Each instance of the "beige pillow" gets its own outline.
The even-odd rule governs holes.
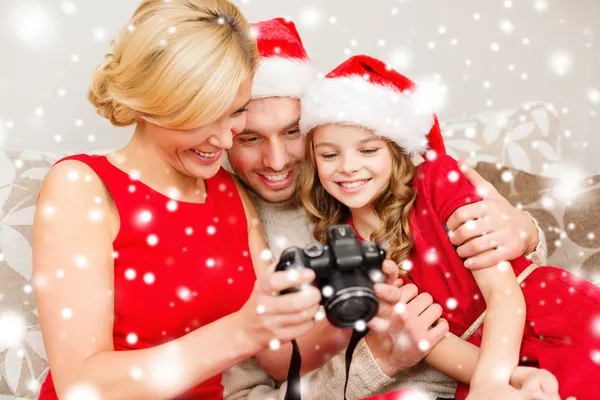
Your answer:
[[[560,170],[562,129],[558,117],[556,108],[550,104],[541,102],[523,103],[519,107],[503,110],[493,110],[481,113],[470,117],[445,121],[440,121],[448,154],[457,159],[463,158],[471,165],[475,165],[479,162],[501,163],[526,172],[547,176],[555,176]]]
[[[10,347],[0,341],[0,398],[4,396],[13,396],[20,399],[37,399],[37,391],[46,374],[48,365],[40,330],[37,309],[31,283],[32,273],[31,234],[35,206],[42,180],[51,166],[59,156],[40,152],[0,151],[0,317],[6,322],[9,315],[15,316],[26,326],[24,338]]]
[[[475,169],[487,180],[513,205],[529,212],[536,219],[546,235],[548,247],[548,264],[566,269],[599,285],[600,281],[600,174],[577,181],[563,181],[547,178],[506,167],[498,168],[496,164],[479,162]]]

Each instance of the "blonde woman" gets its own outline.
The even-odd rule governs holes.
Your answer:
[[[301,335],[312,328],[321,293],[313,287],[296,294],[274,297],[271,293],[312,281],[315,275],[309,270],[296,276],[270,271],[261,254],[266,247],[250,200],[220,165],[223,152],[231,146],[232,135],[242,130],[258,55],[250,26],[235,6],[224,0],[144,0],[113,43],[114,51],[94,74],[88,100],[115,126],[136,126],[134,135],[125,147],[106,156],[76,155],[61,160],[49,171],[40,193],[33,231],[34,278],[41,325],[51,371],[41,388],[41,399],[112,399],[222,399],[221,372],[254,354],[260,361],[262,352]]]

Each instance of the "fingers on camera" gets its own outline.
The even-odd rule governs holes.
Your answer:
[[[319,306],[321,298],[319,290],[313,287],[309,287],[301,291],[275,297],[271,300],[271,314],[294,314],[299,313],[305,310],[315,309],[314,315]]]
[[[271,275],[268,279],[269,292],[280,292],[284,290],[310,283],[314,280],[315,276],[314,271],[307,268],[298,269],[287,271],[278,271]]]

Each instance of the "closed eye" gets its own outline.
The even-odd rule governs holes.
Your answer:
[[[321,157],[326,160],[335,158],[338,154],[339,153],[324,153],[326,154],[322,154]]]
[[[361,150],[361,153],[367,155],[372,155],[376,153],[379,149],[380,148],[371,148],[369,149],[365,149]]]
[[[232,117],[237,117],[245,113],[248,109],[247,107],[244,107],[236,111],[232,114]]]

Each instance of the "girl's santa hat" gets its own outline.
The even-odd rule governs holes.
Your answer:
[[[360,55],[352,57],[337,67],[323,78],[313,82],[307,89],[301,100],[301,111],[300,130],[304,135],[319,125],[334,124],[356,125],[370,129],[378,135],[394,141],[409,155],[425,154],[427,150],[432,150],[439,154],[445,154],[445,149],[438,121],[427,98],[411,80],[387,66],[381,61],[365,55]]]
[[[275,97],[287,97],[300,98],[309,84],[318,77],[318,72],[310,60],[294,24],[291,20],[282,18],[276,18],[251,24],[256,38],[260,58],[260,62],[254,77],[252,93],[252,98]]]

